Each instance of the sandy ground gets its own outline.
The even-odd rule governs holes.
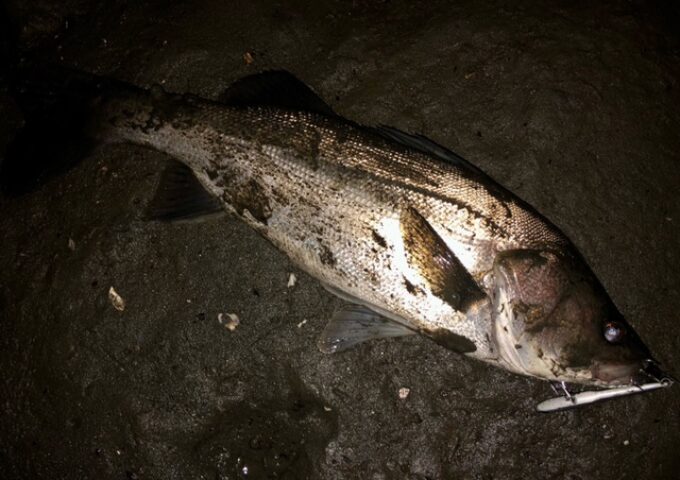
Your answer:
[[[680,469],[680,387],[549,416],[534,412],[535,404],[553,394],[547,383],[517,376],[464,358],[417,337],[369,343],[333,357],[320,354],[314,341],[339,301],[290,264],[287,258],[235,219],[217,219],[196,224],[162,224],[142,220],[166,158],[162,154],[131,146],[100,148],[79,166],[22,199],[0,199],[0,407],[0,476],[4,479],[234,479],[238,478],[391,479],[605,479],[676,478]],[[659,359],[677,376],[680,372],[680,349],[677,307],[680,302],[680,134],[680,40],[675,32],[679,13],[638,2],[555,2],[547,9],[544,2],[403,2],[399,1],[275,2],[91,2],[8,2],[10,17],[21,29],[21,48],[45,59],[145,86],[159,83],[169,90],[215,98],[230,82],[246,74],[273,68],[288,69],[313,87],[342,115],[365,124],[386,124],[425,134],[457,151],[539,209],[574,240],[618,305]],[[2,144],[6,144],[22,118],[5,92],[0,98]],[[217,321],[218,313],[237,312],[242,324],[232,333]],[[106,295],[112,285],[127,302],[124,312],[115,311]],[[299,279],[293,289],[285,286],[292,271]],[[398,398],[402,386],[411,389],[407,399]]]

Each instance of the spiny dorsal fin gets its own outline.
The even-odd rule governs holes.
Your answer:
[[[235,106],[275,106],[288,109],[309,111],[331,116],[335,115],[332,109],[314,92],[305,84],[290,73],[285,71],[268,71],[247,76],[236,81],[224,92],[218,97],[218,101],[225,104]]]
[[[192,220],[209,215],[221,214],[226,213],[217,199],[208,193],[198,181],[190,168],[176,161],[172,161],[162,173],[158,188],[154,197],[147,208],[147,218],[151,220],[174,221]]]
[[[445,161],[466,169],[471,170],[480,175],[487,176],[483,171],[457,154],[422,135],[409,134],[393,127],[381,125],[375,128],[375,131],[382,136],[410,148],[429,155],[433,155]]]
[[[374,339],[412,335],[416,333],[402,325],[385,318],[364,306],[353,304],[349,304],[335,312],[319,338],[317,344],[322,353],[333,353],[345,350],[359,343]]]
[[[458,311],[465,312],[470,305],[486,297],[470,274],[442,239],[422,215],[412,207],[408,206],[402,210],[400,221],[401,231],[408,261],[428,283],[433,294],[449,304],[453,308]]]

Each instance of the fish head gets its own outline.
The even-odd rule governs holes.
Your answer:
[[[493,273],[494,331],[500,355],[511,370],[545,379],[609,387],[644,383],[648,376],[644,371],[652,360],[649,351],[631,326],[626,322],[597,280],[577,254],[530,250],[515,250],[500,253],[494,263]]]

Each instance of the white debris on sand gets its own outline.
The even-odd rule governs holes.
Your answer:
[[[288,289],[289,288],[291,288],[295,286],[297,282],[297,278],[295,274],[294,273],[290,273],[287,284]]]
[[[111,286],[108,292],[108,296],[111,303],[115,309],[122,312],[125,308],[125,302],[123,298],[117,293],[113,286]]]
[[[236,329],[240,323],[239,317],[234,313],[229,313],[225,314],[220,312],[218,315],[218,322],[226,328],[232,332],[236,330]]]
[[[405,387],[401,387],[403,388],[400,388],[398,394],[400,399],[403,400],[404,400],[409,396],[410,392],[410,388]]]
[[[302,321],[297,324],[297,328],[301,328],[303,326],[307,323],[307,319],[303,319]]]

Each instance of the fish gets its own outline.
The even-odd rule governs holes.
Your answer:
[[[285,71],[268,71],[239,79],[216,100],[168,92],[158,86],[145,89],[109,79],[79,75],[38,95],[51,107],[34,124],[29,120],[12,145],[0,171],[3,189],[8,192],[24,178],[40,177],[25,167],[40,153],[30,149],[28,140],[39,136],[53,157],[57,151],[74,152],[64,146],[76,130],[87,145],[129,143],[161,151],[175,159],[162,175],[156,196],[149,203],[149,219],[168,221],[190,220],[227,211],[245,222],[346,304],[335,312],[317,342],[322,353],[339,352],[371,339],[420,334],[451,350],[517,374],[549,381],[562,387],[566,401],[542,405],[548,411],[667,386],[673,383],[617,308],[572,242],[544,216],[464,158],[427,138],[385,126],[367,127],[341,117],[308,86]],[[23,97],[34,98],[41,89],[23,87]],[[566,384],[597,390],[571,394]]]

